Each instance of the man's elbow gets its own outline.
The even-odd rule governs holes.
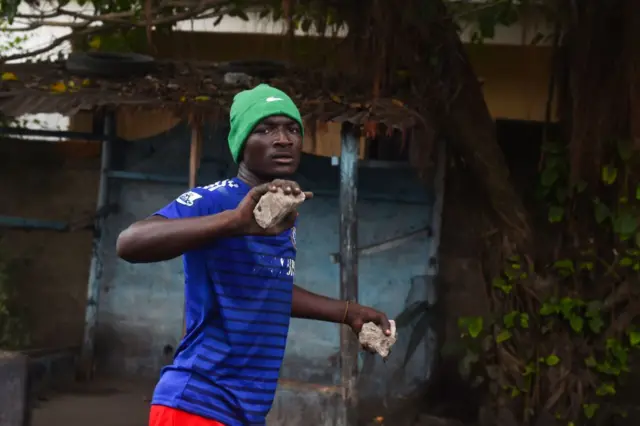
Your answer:
[[[116,244],[116,250],[117,256],[126,261],[130,263],[136,263],[140,262],[138,254],[139,250],[135,247],[135,241],[134,230],[130,227],[120,233],[117,239]]]

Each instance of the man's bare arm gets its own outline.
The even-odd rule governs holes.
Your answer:
[[[179,256],[188,251],[197,249],[214,240],[234,235],[240,223],[234,210],[229,210],[214,215],[180,219],[168,219],[161,216],[156,216],[134,223],[120,234],[117,240],[116,247],[118,256],[131,263],[145,263],[162,261],[172,259]]]
[[[155,216],[135,223],[121,233],[118,238],[116,248],[118,256],[131,263],[144,263],[157,262],[172,259],[192,250],[197,249],[217,239],[240,235],[262,235],[269,236],[278,235],[295,224],[296,212],[292,213],[279,223],[267,229],[263,229],[256,223],[253,213],[255,207],[261,196],[269,191],[274,192],[280,187],[287,187],[290,193],[293,182],[282,180],[276,180],[252,188],[235,209],[225,211],[211,215],[177,219],[169,219],[159,216]],[[313,193],[305,193],[306,198],[311,198]]]
[[[345,301],[333,299],[310,292],[294,284],[293,292],[292,311],[292,317],[310,319],[338,323],[342,323],[344,318],[347,305]]]
[[[375,323],[381,327],[387,335],[390,334],[390,325],[387,316],[383,313],[372,308],[360,305],[356,303],[347,303],[346,301],[334,299],[313,293],[294,285],[293,290],[292,312],[291,317],[317,320],[336,323],[343,323],[350,326],[357,334],[365,323],[370,321]]]

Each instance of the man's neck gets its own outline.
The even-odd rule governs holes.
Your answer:
[[[274,179],[263,178],[257,175],[249,170],[245,167],[244,163],[240,163],[237,175],[237,177],[251,187],[253,187],[269,182]]]

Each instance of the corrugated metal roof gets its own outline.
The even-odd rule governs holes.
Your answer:
[[[216,64],[160,62],[153,74],[121,80],[78,76],[67,71],[63,62],[6,65],[2,66],[2,73],[11,73],[10,78],[3,78],[0,88],[0,113],[11,117],[39,113],[56,113],[71,115],[83,110],[93,110],[103,107],[121,108],[166,109],[172,110],[179,116],[195,116],[202,120],[217,120],[226,115],[236,93],[249,87],[225,84],[224,74]],[[370,93],[370,89],[358,86],[361,82],[348,81],[343,77],[328,78],[319,72],[296,70],[289,70],[286,77],[278,77],[265,81],[287,92],[296,102],[305,118],[321,121],[348,121],[353,123],[380,122],[392,127],[407,128],[414,125],[417,117],[401,101],[389,99],[378,99],[374,101],[357,93]],[[251,85],[264,81],[253,79]],[[357,95],[344,96],[346,92]]]

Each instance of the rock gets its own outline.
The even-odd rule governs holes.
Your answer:
[[[369,322],[363,325],[362,329],[358,335],[359,341],[363,347],[369,350],[374,351],[381,355],[383,358],[387,358],[393,345],[397,340],[397,334],[395,322],[396,321],[390,320],[391,334],[390,336],[386,336],[381,328],[373,322]]]
[[[240,72],[228,72],[224,74],[224,80],[225,84],[233,86],[248,86],[252,85],[253,78],[247,74]]]
[[[285,195],[282,189],[278,188],[277,192],[268,192],[261,197],[254,210],[254,216],[258,225],[265,229],[269,228],[275,225],[285,218],[290,213],[298,207],[305,199],[305,195],[301,192],[298,196],[290,195]]]

